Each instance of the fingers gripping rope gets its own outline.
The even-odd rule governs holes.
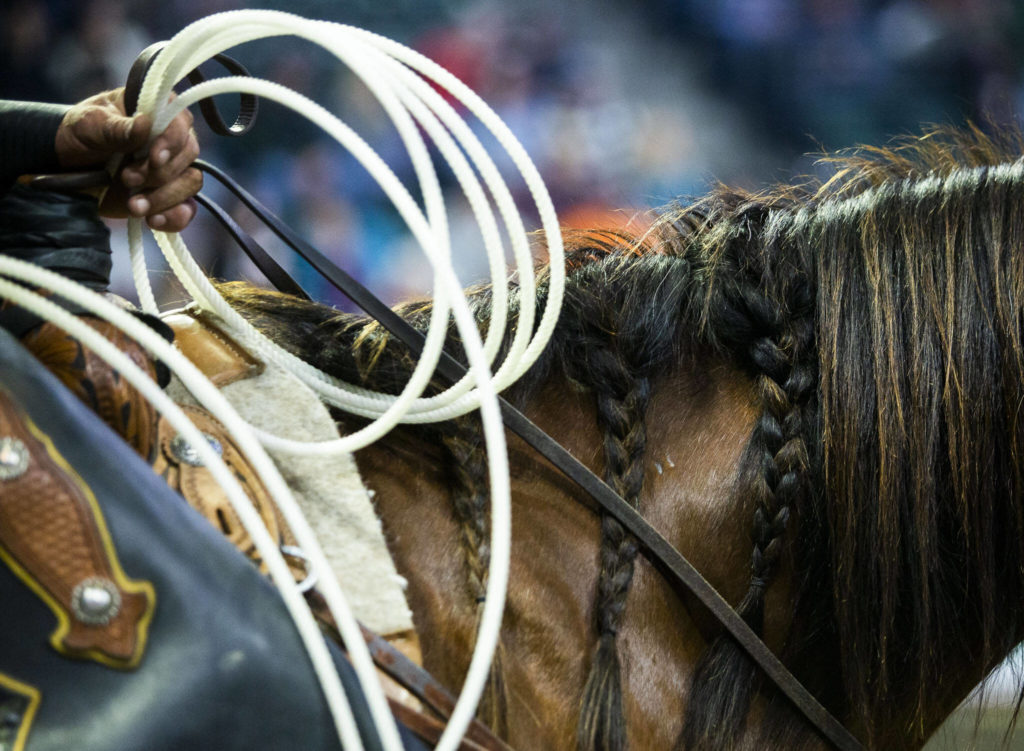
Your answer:
[[[398,734],[358,628],[314,536],[259,442],[278,450],[324,453],[351,451],[371,443],[398,423],[447,420],[479,408],[487,451],[492,510],[488,584],[475,651],[459,701],[436,748],[453,750],[470,722],[488,676],[488,668],[497,643],[508,580],[510,537],[508,458],[495,394],[526,371],[542,350],[556,322],[564,286],[562,246],[553,207],[537,171],[505,125],[475,94],[443,69],[409,49],[366,31],[272,11],[233,11],[200,20],[173,37],[150,68],[140,91],[138,111],[154,116],[154,138],[184,107],[219,93],[246,92],[276,100],[318,124],[364,165],[394,204],[434,267],[435,307],[423,354],[403,392],[397,396],[373,392],[331,378],[299,361],[263,337],[227,305],[200,270],[179,236],[154,232],[158,245],[195,304],[221,317],[236,339],[256,354],[293,372],[331,404],[374,420],[366,428],[334,441],[310,445],[252,431],[204,378],[171,347],[106,301],[59,277],[0,258],[0,274],[49,288],[121,327],[169,365],[198,400],[211,410],[227,427],[260,472],[321,577],[325,597],[346,642],[384,748],[401,749]],[[281,35],[297,36],[326,49],[360,76],[394,122],[412,160],[423,208],[356,132],[315,102],[272,82],[232,76],[205,82],[169,103],[172,86],[209,57],[243,42]],[[535,290],[528,239],[510,193],[479,141],[428,80],[458,98],[493,134],[520,170],[541,215],[551,261],[548,297],[539,322],[534,325],[534,305],[524,302],[509,353],[492,376],[490,369],[504,337],[509,295],[504,275],[505,253],[492,200],[509,236],[524,301],[532,300]],[[450,262],[450,241],[443,197],[422,133],[426,132],[449,163],[479,223],[494,283],[494,311],[486,342],[482,341]],[[363,748],[334,668],[291,577],[273,574],[304,639],[345,749]],[[92,330],[16,285],[0,280],[2,294],[66,329],[131,379],[138,377]],[[449,315],[453,315],[471,367],[470,375],[438,396],[421,398],[440,356]],[[158,312],[145,267],[141,221],[128,222],[132,269],[143,310]],[[183,433],[182,418],[158,388],[132,382]],[[230,489],[228,494],[248,527],[260,522],[245,510],[249,500]],[[260,552],[276,568],[277,549]],[[265,536],[250,528],[255,540]],[[202,452],[204,441],[193,442]]]

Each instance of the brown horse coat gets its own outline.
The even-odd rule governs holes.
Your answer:
[[[1024,612],[1013,606],[1024,597],[1024,332],[1024,177],[1019,138],[992,139],[975,131],[931,133],[885,150],[866,150],[839,160],[834,180],[755,195],[721,188],[692,205],[669,209],[648,235],[636,239],[610,233],[572,237],[564,315],[546,354],[510,395],[535,420],[641,510],[738,609],[800,678],[869,748],[917,749],[972,687],[1024,636]],[[572,484],[512,439],[513,557],[508,613],[484,715],[521,748],[822,748],[820,740],[693,603],[663,582],[617,523],[598,517]],[[427,667],[456,688],[468,663],[487,561],[486,494],[479,437],[470,417],[455,424],[401,429],[357,457],[365,481],[374,490],[399,568],[407,577]],[[375,324],[272,294],[228,288],[233,303],[294,352],[333,374],[394,392],[408,375],[411,358]],[[473,295],[479,319],[488,321],[488,290]],[[404,314],[422,325],[427,305],[404,308]]]

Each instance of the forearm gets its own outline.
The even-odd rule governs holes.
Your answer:
[[[0,100],[0,254],[26,260],[80,282],[98,291],[106,290],[110,269],[109,232],[96,213],[95,198],[39,191],[15,185],[16,178],[23,174],[55,172],[62,170],[55,151],[55,135],[68,106]],[[0,325],[20,336],[40,321],[20,308],[3,305],[0,311]]]
[[[62,105],[0,100],[0,193],[5,193],[21,174],[55,172],[61,170],[55,150],[55,138],[57,129],[70,106]]]

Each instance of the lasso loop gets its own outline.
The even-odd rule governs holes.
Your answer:
[[[540,355],[557,321],[565,280],[562,242],[553,205],[536,169],[510,131],[483,101],[447,71],[403,45],[362,30],[268,10],[241,10],[214,15],[191,24],[170,40],[151,64],[138,94],[138,111],[153,116],[155,138],[183,108],[219,94],[240,92],[277,101],[318,125],[363,164],[395,206],[433,267],[435,299],[421,357],[399,396],[375,392],[333,378],[300,361],[263,336],[227,305],[190,255],[180,235],[153,232],[162,253],[197,306],[218,316],[235,339],[255,354],[290,371],[332,405],[373,420],[365,428],[333,441],[305,444],[254,431],[180,353],[127,314],[90,291],[49,272],[0,257],[0,274],[47,288],[120,327],[168,365],[201,404],[222,421],[262,477],[307,556],[348,649],[384,748],[393,751],[403,748],[356,621],[309,525],[262,446],[299,453],[354,451],[378,439],[398,423],[441,421],[480,409],[488,460],[492,507],[489,580],[477,642],[461,694],[437,747],[443,751],[455,749],[469,724],[483,690],[498,638],[507,590],[511,531],[508,459],[496,395],[526,371]],[[312,100],[273,82],[234,75],[202,82],[170,101],[172,86],[205,61],[242,42],[285,35],[300,37],[329,51],[362,79],[393,121],[410,155],[423,204],[422,208],[372,148],[344,122]],[[330,656],[280,554],[245,494],[176,406],[101,336],[53,304],[18,285],[0,279],[0,294],[67,330],[121,372],[204,456],[260,550],[303,638],[345,749],[363,748]],[[450,260],[450,237],[443,195],[422,133],[427,133],[454,173],[480,226],[493,284],[493,315],[483,342]],[[434,87],[443,88],[490,130],[520,172],[537,207],[547,239],[550,267],[546,302],[539,322],[534,322],[536,284],[525,226],[495,165],[469,127]],[[439,395],[421,397],[440,359],[450,314],[454,319],[470,366],[468,375]],[[492,375],[491,368],[504,339],[509,310],[504,246],[492,203],[496,206],[509,239],[519,279],[520,315],[507,356]],[[141,219],[131,219],[128,229],[133,274],[143,310],[158,312],[145,264]]]

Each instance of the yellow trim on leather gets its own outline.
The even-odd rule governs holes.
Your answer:
[[[15,742],[11,751],[23,751],[31,727],[41,700],[41,694],[39,690],[32,686],[17,680],[3,673],[0,673],[0,685],[15,693],[25,696],[29,701],[28,706],[24,713]]]
[[[119,562],[114,544],[98,502],[90,488],[58,451],[48,436],[40,430],[28,416],[22,412],[22,416],[29,431],[42,443],[50,457],[83,493],[89,504],[115,582],[125,592],[145,595],[147,606],[136,626],[137,641],[132,655],[128,660],[111,657],[98,650],[72,651],[65,648],[62,641],[71,628],[70,615],[1,544],[0,557],[23,582],[52,610],[58,621],[57,627],[50,637],[51,646],[59,653],[65,656],[92,660],[109,667],[119,669],[131,669],[137,667],[143,656],[156,603],[155,587],[150,581],[129,579]]]

